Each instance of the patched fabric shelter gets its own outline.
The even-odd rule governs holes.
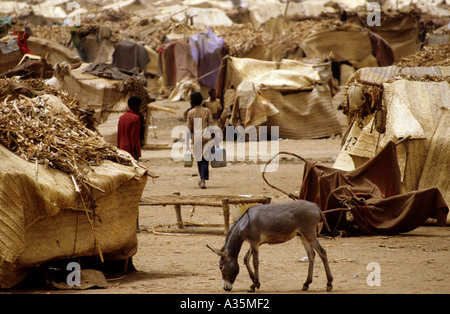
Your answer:
[[[284,138],[301,139],[325,137],[341,133],[341,128],[334,110],[331,105],[331,91],[326,83],[329,76],[329,63],[313,62],[309,63],[293,60],[284,60],[280,62],[264,61],[246,58],[225,57],[223,61],[216,88],[217,94],[222,101],[225,113],[233,104],[231,112],[231,125],[241,125],[245,128],[252,126],[279,126],[279,136]]]
[[[426,222],[428,218],[435,218],[439,225],[445,225],[447,216],[449,210],[444,198],[438,189],[433,187],[402,193],[400,171],[397,160],[395,143],[391,141],[373,158],[354,170],[346,171],[324,166],[310,161],[306,161],[304,173],[299,198],[308,200],[317,203],[325,213],[329,210],[344,209],[349,209],[360,232],[367,234],[395,234],[411,231]],[[344,211],[339,211],[327,213],[327,221],[332,229],[345,230],[349,224]]]
[[[438,187],[446,201],[450,202],[450,181],[448,175],[450,171],[450,85],[448,81],[449,71],[448,67],[404,67],[391,66],[376,68],[366,68],[358,70],[349,81],[346,90],[346,99],[344,103],[344,111],[348,117],[348,129],[340,152],[333,168],[344,170],[353,170],[374,156],[390,141],[405,139],[404,144],[397,147],[397,153],[403,192],[407,192],[427,188]]]

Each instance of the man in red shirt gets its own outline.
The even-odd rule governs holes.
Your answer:
[[[126,113],[119,117],[117,138],[118,142],[118,148],[122,149],[128,152],[137,160],[141,157],[141,146],[140,137],[141,119],[139,115],[139,110],[142,103],[142,99],[136,96],[131,96],[128,100],[128,106],[129,108]]]

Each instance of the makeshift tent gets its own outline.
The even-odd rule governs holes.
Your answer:
[[[145,71],[147,63],[150,62],[150,59],[147,51],[145,47],[135,42],[128,40],[122,40],[115,48],[112,57],[112,65],[119,68],[130,71],[134,68],[138,68],[140,72]]]
[[[446,78],[449,72],[448,67],[419,67],[403,68],[392,66],[380,68],[366,68],[358,70],[349,81],[347,88],[347,99],[343,104],[350,123],[340,152],[335,163],[334,168],[345,170],[352,170],[376,155],[388,142],[408,138],[403,145],[398,145],[397,152],[403,192],[412,191],[422,188],[438,187],[446,201],[450,203],[450,180],[447,174],[450,172],[450,152],[449,148],[450,136],[448,124],[450,105],[450,85]]]
[[[81,38],[80,37],[80,42],[84,49],[87,58],[89,62],[96,63],[104,63],[111,64],[113,60],[112,56],[115,50],[113,41],[111,41],[111,31],[110,27],[106,25],[98,26],[98,30],[96,34],[90,34]]]
[[[163,77],[165,86],[175,86],[177,82],[181,81],[182,79],[187,77],[196,79],[198,76],[198,71],[197,64],[192,55],[191,48],[187,43],[180,41],[174,41],[167,44],[163,47],[162,55]]]
[[[80,63],[80,59],[75,53],[53,41],[35,37],[34,36],[30,36],[27,41],[28,47],[34,54],[45,57],[46,62],[54,66],[59,63],[66,62],[70,64],[75,64]],[[0,53],[0,73],[5,72],[15,67],[19,63],[23,56],[19,49],[6,54]],[[1,42],[8,43],[12,40],[17,40],[17,36],[7,36],[1,39]]]
[[[199,82],[205,86],[212,88],[215,88],[223,55],[224,38],[217,37],[209,27],[205,32],[201,32],[189,37],[189,43],[192,55],[197,64],[198,68]]]
[[[53,70],[52,66],[48,64],[44,59],[39,58],[39,60],[34,59],[25,61],[15,67],[4,73],[0,73],[0,77],[8,77],[19,76],[23,79],[38,78],[45,79],[53,77]]]
[[[8,34],[8,32],[11,27],[11,18],[9,17],[1,17],[0,20],[0,38],[1,38]]]
[[[186,19],[194,25],[203,25],[214,26],[223,25],[228,26],[233,24],[233,23],[223,10],[215,8],[210,8],[190,7],[183,5],[172,5],[174,6],[159,7],[159,13],[154,17],[159,20],[166,20],[170,19],[181,22],[182,21],[186,21]]]
[[[95,119],[102,123],[107,117],[109,112],[117,101],[124,96],[113,86],[118,81],[111,79],[101,78],[92,74],[86,73],[83,71],[91,65],[87,63],[83,63],[78,69],[71,69],[67,66],[59,65],[55,77],[48,81],[48,83],[56,87],[67,91],[68,95],[78,100],[81,107],[95,110]]]
[[[56,71],[55,76],[46,83],[67,91],[68,95],[79,101],[80,107],[86,109],[91,109],[95,111],[94,117],[99,124],[97,128],[110,144],[117,145],[117,125],[119,117],[127,110],[127,100],[131,95],[140,96],[145,105],[153,101],[149,96],[141,76],[129,75],[131,73],[124,71],[117,71],[121,76],[122,80],[102,78],[85,71],[88,67],[94,70],[97,68],[101,69],[101,66],[93,64],[83,63],[78,69],[72,69],[59,65],[60,69]],[[144,118],[145,128],[143,131],[143,144],[146,144],[147,134],[146,130],[149,122],[147,106],[141,106],[142,114]],[[107,72],[112,68],[104,64],[104,68],[107,70],[104,74],[109,73],[113,76],[114,73]]]
[[[292,60],[283,60],[279,62],[263,61],[245,58],[226,57],[223,61],[217,84],[217,94],[223,103],[224,110],[228,110],[233,105],[231,120],[233,125],[241,124],[245,127],[263,125],[279,127],[279,136],[285,138],[298,139],[315,138],[333,135],[341,132],[341,128],[331,104],[331,93],[329,88],[322,79],[320,73],[321,67],[329,70],[329,64],[320,63],[316,64]]]
[[[124,260],[134,255],[137,250],[136,224],[138,215],[139,201],[147,179],[147,169],[138,167],[130,155],[107,143],[102,137],[86,128],[64,104],[59,97],[52,95],[43,95],[32,99],[25,97],[15,100],[4,99],[0,125],[10,125],[7,132],[0,133],[0,215],[1,219],[0,232],[0,288],[10,288],[18,284],[34,267],[51,261],[88,256],[99,256],[100,260]]]
[[[429,188],[402,194],[401,189],[400,171],[396,156],[396,148],[394,142],[389,142],[376,156],[356,169],[351,171],[340,170],[307,161],[305,167],[299,198],[308,200],[317,203],[326,214],[328,223],[332,229],[344,230],[349,228],[345,212],[340,211],[327,214],[327,210],[340,209],[350,209],[351,213],[360,232],[367,234],[394,234],[408,232],[422,225],[429,218],[437,219],[438,224],[445,225],[446,220],[449,209],[440,191],[436,188]]]
[[[366,27],[372,32],[380,36],[385,40],[386,40],[393,52],[395,61],[401,60],[400,58],[415,52],[418,48],[417,40],[419,33],[419,28],[418,19],[413,15],[409,13],[397,14],[391,14],[383,12],[383,20],[381,24],[372,26],[367,25],[367,14],[361,14],[359,17],[359,22],[361,26]]]
[[[327,29],[316,32],[312,32],[305,37],[300,43],[300,47],[304,52],[307,58],[326,58],[332,53],[334,62],[349,62],[357,68],[372,66],[387,65],[391,65],[394,59],[392,50],[387,42],[379,36],[363,30],[349,27],[348,29]]]

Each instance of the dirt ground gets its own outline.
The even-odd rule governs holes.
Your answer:
[[[215,224],[223,224],[222,208],[182,206],[183,221],[202,226],[184,228],[183,232],[177,229],[175,212],[172,206],[141,206],[139,214],[138,251],[132,260],[137,271],[108,277],[110,288],[79,291],[63,291],[59,293],[172,294],[207,294],[226,293],[222,288],[217,256],[207,248],[206,244],[220,249],[225,240],[223,226],[209,227]],[[435,294],[450,293],[450,269],[448,265],[450,241],[450,227],[423,226],[407,233],[394,236],[373,236],[339,237],[334,240],[323,238],[318,239],[327,252],[334,281],[333,294],[413,293],[417,294],[426,293]],[[149,180],[142,196],[168,195],[178,191],[183,195],[259,195],[270,196],[273,202],[289,201],[288,197],[268,186],[262,179],[261,170],[262,161],[230,161],[227,167],[210,169],[210,179],[207,183],[207,189],[200,189],[197,184],[197,167],[185,168],[182,161],[172,161],[170,149],[144,150],[141,162],[160,177],[153,182]],[[307,274],[308,264],[305,260],[306,253],[298,237],[285,243],[277,245],[262,245],[260,252],[260,274],[261,288],[256,293],[280,294],[303,293],[326,293],[326,281],[324,268],[319,258],[315,260],[314,279],[308,292],[302,292],[301,288]],[[278,140],[279,151],[288,151],[331,166],[339,151],[341,137],[313,140]],[[172,145],[171,131],[174,126],[185,124],[180,118],[187,104],[182,102],[157,104],[175,109],[177,114],[156,112],[154,116],[155,129],[149,129],[149,143]],[[303,172],[303,163],[290,156],[280,160],[278,170],[266,175],[269,181],[287,192],[298,194]],[[239,260],[241,269],[231,293],[246,293],[251,283],[242,260],[249,244],[244,244]],[[374,268],[368,267],[368,263],[377,263],[379,267],[379,285],[369,286],[366,279],[373,279]]]

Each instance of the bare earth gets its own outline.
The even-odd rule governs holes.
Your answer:
[[[177,229],[175,212],[172,206],[141,206],[139,215],[138,252],[132,259],[137,271],[109,277],[110,288],[78,291],[59,291],[63,293],[102,293],[187,294],[246,293],[251,283],[242,260],[249,244],[244,244],[239,259],[241,270],[231,292],[225,292],[222,288],[217,256],[207,248],[206,244],[219,248],[223,246],[225,238],[222,227],[209,227],[213,224],[223,224],[222,208],[182,206],[183,221],[205,226],[188,228],[181,232]],[[340,237],[334,240],[323,238],[318,239],[327,252],[334,279],[334,288],[331,294],[416,293],[444,294],[450,292],[450,269],[449,265],[450,227],[423,226],[408,233],[394,236],[376,236]],[[197,186],[198,178],[196,164],[191,168],[184,168],[182,161],[172,161],[170,149],[144,150],[142,162],[151,171],[161,176],[153,182],[148,180],[143,196],[167,195],[178,191],[183,195],[263,195],[272,197],[272,202],[289,201],[288,197],[268,186],[261,177],[261,166],[265,162],[243,161],[231,161],[227,167],[210,169],[210,178],[204,191]],[[262,245],[260,252],[260,274],[261,288],[254,293],[282,294],[301,293],[326,293],[326,281],[324,268],[318,256],[315,262],[314,279],[308,292],[301,292],[302,285],[306,278],[308,265],[304,260],[306,253],[299,238],[278,245]],[[278,141],[280,151],[288,151],[331,166],[339,151],[341,136],[336,138],[313,140],[284,140]],[[266,175],[269,181],[287,192],[298,194],[303,173],[303,163],[292,157],[288,156],[281,160],[277,171]],[[148,143],[172,144],[171,131],[174,126],[185,124],[179,120],[187,104],[182,102],[158,104],[178,110],[176,115],[163,112],[155,112],[156,137],[150,129]],[[368,286],[367,279],[374,279],[371,273],[375,270],[367,265],[372,262],[379,263],[380,285]]]

